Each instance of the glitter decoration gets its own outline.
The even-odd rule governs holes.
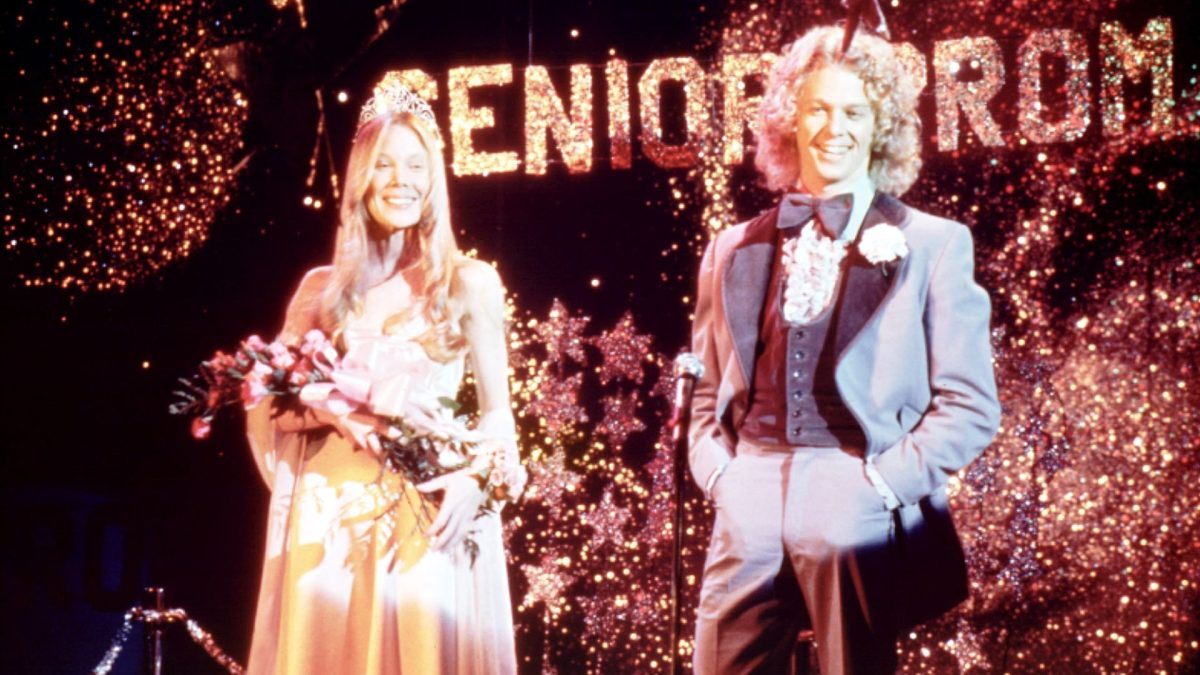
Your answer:
[[[307,28],[307,20],[305,6],[303,0],[271,0],[273,6],[278,10],[283,10],[290,4],[295,4],[299,22],[301,28]]]
[[[610,166],[614,169],[629,169],[632,165],[632,152],[628,64],[624,59],[612,58],[605,65],[607,93],[608,133],[610,144]]]
[[[972,131],[984,146],[1002,146],[1004,142],[999,128],[988,109],[988,104],[996,95],[1003,84],[1004,72],[1003,60],[998,42],[989,37],[972,37],[936,42],[934,57],[938,149],[944,152],[956,150],[959,144],[959,110],[965,115]],[[978,78],[964,81],[960,78],[968,70],[964,66],[980,72]]]
[[[627,543],[625,528],[632,523],[633,517],[632,510],[627,506],[618,506],[614,497],[614,486],[610,486],[603,491],[602,497],[598,503],[590,504],[586,513],[582,518],[582,522],[592,528],[592,535],[588,545],[594,550],[607,545],[622,547]]]
[[[696,187],[697,195],[671,177],[668,182],[675,216],[683,219],[698,198],[701,210],[699,217],[705,228],[705,233],[694,233],[686,240],[689,246],[679,250],[699,250],[707,240],[706,233],[718,231],[736,222],[735,193],[746,193],[748,185],[741,183],[735,187],[734,174],[745,160],[744,134],[747,125],[753,131],[758,126],[757,111],[761,96],[745,94],[747,86],[760,72],[759,68],[774,62],[777,57],[777,45],[790,21],[788,4],[773,1],[732,7],[727,21],[713,37],[718,43],[717,62],[721,64],[723,114],[715,117],[700,145],[697,161],[687,176],[687,182]],[[704,107],[716,108],[716,100],[709,100]],[[747,73],[746,77],[735,76],[744,68]],[[692,265],[689,261],[680,265]]]
[[[623,446],[630,435],[646,428],[645,423],[637,417],[636,411],[640,407],[636,391],[625,394],[614,394],[605,396],[601,401],[605,413],[596,428],[596,432],[606,439],[613,445],[618,447]]]
[[[557,299],[544,317],[513,320],[509,343],[519,435],[531,476],[524,497],[509,513],[505,532],[512,569],[521,571],[513,587],[514,596],[522,599],[517,608],[518,639],[535,651],[540,636],[541,653],[522,655],[527,663],[540,663],[541,672],[651,672],[666,667],[667,631],[662,619],[670,603],[671,511],[669,436],[663,436],[673,378],[662,354],[654,353],[650,336],[638,331],[631,314],[622,315],[612,327],[589,335],[590,317],[571,311]],[[636,437],[653,443],[651,458],[628,464],[623,458],[639,431],[658,429],[657,438]],[[599,399],[599,422],[591,423],[583,407]]]
[[[1087,47],[1080,33],[1068,30],[1036,30],[1022,45],[1018,53],[1020,105],[1018,118],[1021,132],[1030,140],[1039,143],[1071,142],[1080,139],[1089,125],[1088,65]],[[1061,57],[1065,62],[1066,78],[1061,90],[1067,106],[1066,112],[1058,122],[1047,122],[1043,101],[1041,60],[1046,55]]]
[[[897,58],[901,62],[911,78],[915,90],[918,95],[928,86],[927,61],[926,56],[912,44],[905,42],[893,44]]]
[[[579,64],[570,68],[570,116],[566,111],[562,100],[555,91],[548,70],[541,66],[530,66],[525,69],[525,166],[527,174],[544,175],[547,168],[547,135],[552,136],[567,168],[570,173],[588,172],[592,166],[593,145],[592,108],[592,78],[590,66]]]
[[[553,372],[544,372],[535,379],[536,397],[530,401],[526,409],[520,414],[539,418],[547,434],[554,436],[578,423],[585,423],[589,420],[586,411],[580,403],[579,394],[583,376],[579,373],[566,377],[558,377]]]
[[[108,675],[114,666],[131,634],[133,627],[134,613],[132,609],[124,613],[122,624],[111,641],[109,647],[92,671],[93,675]]]
[[[581,486],[582,478],[578,473],[571,471],[567,468],[564,453],[561,448],[539,461],[535,458],[524,498],[541,503],[552,513],[555,519],[562,517],[563,508],[569,495],[577,491]]]
[[[1200,400],[1190,383],[1200,345],[1200,277],[1195,270],[1196,235],[1168,221],[1130,242],[1131,232],[1095,216],[1110,191],[1129,189],[1122,179],[1081,172],[1082,166],[1116,166],[1122,155],[1151,142],[1155,133],[1146,127],[1133,146],[1100,145],[1079,150],[1069,166],[1021,182],[1035,198],[1035,208],[1009,225],[1013,232],[992,255],[981,258],[981,276],[997,302],[997,372],[1005,413],[1002,431],[993,446],[953,483],[952,500],[971,571],[971,601],[949,616],[917,629],[903,647],[907,673],[973,669],[1030,672],[1066,666],[1089,672],[1182,672],[1200,657],[1194,624],[1200,556],[1189,535],[1200,525],[1200,501],[1187,487],[1200,478],[1195,429],[1200,428]],[[1104,237],[1119,241],[1103,278],[1064,309],[1052,299],[1060,279],[1058,258],[1083,240],[1096,247]],[[1184,223],[1197,217],[1194,207],[1177,213]],[[1153,184],[1134,204],[1152,196]]]
[[[209,46],[212,39],[199,7],[134,0],[119,4],[103,3],[82,13],[30,2],[28,12],[8,12],[2,20],[7,31],[43,35],[36,48],[13,53],[11,99],[3,127],[6,181],[3,232],[6,273],[17,286],[59,288],[69,293],[122,290],[189,256],[206,240],[213,218],[228,202],[243,146],[242,135],[249,104],[224,70],[223,51]]]
[[[1192,385],[1200,344],[1195,318],[1200,310],[1200,279],[1196,272],[1196,208],[1164,197],[1167,185],[1184,195],[1196,187],[1184,174],[1196,145],[1181,140],[1168,143],[1148,124],[1130,127],[1120,139],[1038,154],[1034,171],[1028,157],[1016,152],[985,163],[975,184],[998,186],[995,190],[932,192],[942,211],[970,222],[981,205],[987,216],[976,230],[997,244],[978,247],[979,278],[993,296],[997,376],[1005,413],[1000,434],[991,447],[952,483],[951,497],[970,568],[971,599],[951,615],[918,628],[901,644],[903,673],[978,670],[982,672],[1191,672],[1200,661],[1197,578],[1200,554],[1190,535],[1200,524],[1200,502],[1188,487],[1200,478],[1196,454],[1199,401]]]
[[[528,589],[517,608],[519,612],[541,605],[544,609],[544,619],[547,624],[552,624],[567,607],[567,596],[565,592],[570,577],[560,571],[570,563],[561,559],[555,560],[545,559],[541,565],[522,565],[521,570],[528,582]]]
[[[721,72],[723,88],[723,114],[722,121],[724,136],[722,161],[726,164],[733,165],[742,163],[745,149],[743,140],[748,127],[753,134],[757,132],[757,112],[762,95],[746,96],[746,80],[750,77],[757,77],[763,83],[777,57],[770,53],[753,54],[727,54],[721,60]]]
[[[163,625],[183,622],[189,636],[195,644],[201,647],[210,658],[232,675],[243,675],[245,670],[241,665],[219,646],[212,634],[187,615],[186,610],[179,608],[158,610],[139,607],[133,607],[124,614],[122,623],[105,654],[92,671],[93,675],[108,675],[113,668],[132,632],[133,623],[136,621],[148,624]]]
[[[372,98],[365,103],[360,112],[358,126],[361,127],[380,115],[399,113],[408,113],[418,118],[436,135],[440,138],[440,133],[431,106],[397,77],[386,77],[374,87]]]
[[[1173,27],[1169,18],[1156,17],[1148,21],[1141,35],[1135,41],[1119,22],[1103,22],[1100,27],[1101,88],[1100,103],[1103,130],[1106,136],[1113,137],[1124,133],[1127,119],[1124,89],[1125,78],[1138,83],[1148,72],[1151,80],[1150,128],[1153,132],[1164,133],[1172,129],[1174,120],[1173,111],[1175,104],[1173,96]]]
[[[591,321],[590,317],[579,315],[573,316],[559,299],[555,299],[548,314],[548,319],[544,321],[532,321],[530,325],[544,344],[547,353],[546,362],[558,365],[564,358],[568,358],[580,364],[586,361],[584,332]]]
[[[449,70],[448,77],[453,155],[452,169],[456,176],[483,175],[516,171],[520,165],[520,159],[516,151],[486,152],[475,150],[472,134],[475,130],[495,128],[495,110],[489,106],[473,107],[470,102],[469,90],[481,87],[507,85],[513,81],[513,70],[510,64],[462,67]]]
[[[700,141],[709,134],[707,75],[694,58],[687,57],[654,59],[647,67],[638,83],[642,130],[641,138],[644,155],[661,168],[678,168],[691,166],[698,158]],[[670,144],[665,141],[661,104],[662,86],[669,81],[682,82],[685,99],[684,116],[686,138],[679,144]]]
[[[597,371],[601,385],[606,385],[615,380],[622,379],[638,384],[643,382],[645,372],[644,367],[647,356],[653,354],[651,346],[653,338],[649,335],[639,334],[635,327],[632,314],[627,311],[621,317],[614,328],[604,332],[594,340],[594,344],[600,349],[603,360]]]
[[[424,71],[419,69],[406,69],[387,72],[375,86],[373,90],[389,89],[397,85],[406,87],[426,102],[431,102],[437,100],[439,92],[438,84],[435,78]]]

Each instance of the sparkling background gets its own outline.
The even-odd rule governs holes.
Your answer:
[[[247,101],[222,69],[222,54],[213,40],[213,21],[193,3],[135,0],[118,3],[26,3],[5,10],[5,31],[33,33],[33,50],[7,54],[7,97],[2,140],[6,179],[3,213],[5,281],[29,286],[55,286],[70,292],[117,289],[154,275],[204,242],[216,213],[227,204],[242,150]]]
[[[526,45],[562,100],[583,94],[565,64],[592,63],[592,134],[584,138],[574,108],[556,109],[539,79],[537,119],[525,121],[511,99],[484,93],[496,120],[473,134],[474,151],[499,157],[505,177],[472,154],[451,186],[462,241],[498,263],[511,292],[511,366],[531,486],[507,527],[520,655],[527,672],[652,672],[665,670],[670,547],[669,360],[684,343],[697,256],[711,233],[770,204],[748,164],[726,166],[719,100],[685,60],[663,67],[690,87],[659,91],[659,104],[676,123],[662,127],[606,91],[624,75],[633,94],[650,59],[688,55],[710,73],[730,54],[771,50],[806,26],[841,18],[837,3],[739,2],[632,10],[621,7],[483,8],[469,20],[419,1],[397,14],[397,3],[267,3],[244,10],[190,3],[34,6],[3,10],[4,31],[25,37],[5,53],[5,78],[18,100],[4,112],[6,296],[21,327],[5,331],[5,345],[36,356],[13,363],[13,381],[32,384],[3,430],[15,447],[42,453],[5,452],[6,530],[24,556],[2,568],[6,609],[26,616],[26,643],[61,652],[60,633],[88,612],[101,616],[79,645],[100,655],[138,583],[162,583],[236,655],[245,655],[259,559],[262,495],[233,423],[194,447],[172,420],[145,421],[146,411],[164,407],[171,380],[213,349],[252,332],[270,332],[300,271],[328,257],[334,182],[361,99],[385,69],[413,65],[440,76],[465,64],[513,63],[512,100],[523,100]],[[1197,428],[1200,287],[1195,206],[1197,143],[1196,53],[1186,38],[1198,24],[1176,6],[1094,1],[1086,3],[887,3],[892,30],[926,56],[931,80],[922,97],[926,166],[907,202],[973,226],[980,280],[993,296],[996,367],[1006,414],[996,443],[953,483],[953,504],[971,568],[972,598],[955,612],[914,632],[900,645],[905,672],[1189,672],[1200,664]],[[1135,39],[1152,15],[1172,18],[1174,111],[1152,107],[1150,82],[1126,87],[1125,134],[1103,132],[1100,23],[1118,20]],[[93,514],[97,499],[118,511],[127,568],[93,582],[56,534],[58,512]],[[999,90],[990,105],[964,98],[975,117],[959,115],[953,151],[938,128],[938,74],[953,67],[935,58],[933,42],[968,37],[992,37],[996,51],[961,46],[967,90]],[[1034,29],[1079,32],[1089,62],[1086,80],[1049,58],[1041,91],[1019,90],[1020,47]],[[690,622],[711,514],[688,485],[685,616]],[[1037,139],[1030,101],[1038,99],[1059,126]],[[16,671],[41,662],[14,645],[3,650]],[[454,89],[434,103],[447,130]],[[313,64],[320,76],[296,77],[297,64]],[[553,138],[521,141],[526,127]],[[63,412],[84,431],[62,429]],[[564,165],[558,141],[574,143]],[[334,24],[343,38],[317,32]]]

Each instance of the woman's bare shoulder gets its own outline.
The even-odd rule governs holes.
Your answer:
[[[477,316],[481,314],[503,313],[504,295],[504,287],[499,274],[494,266],[484,261],[464,257],[459,262],[455,270],[453,294],[464,315]]]
[[[456,281],[465,291],[480,293],[493,292],[504,289],[497,269],[490,263],[474,258],[463,257],[459,262],[455,270]]]
[[[307,330],[319,325],[319,315],[323,294],[332,276],[332,266],[320,266],[307,271],[294,292],[287,308],[283,332],[284,336],[294,339]]]

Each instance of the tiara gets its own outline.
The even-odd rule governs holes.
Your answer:
[[[360,113],[358,125],[359,129],[379,115],[406,112],[411,114],[422,120],[436,136],[441,137],[432,109],[429,104],[405,84],[401,80],[396,73],[390,73],[375,86],[372,98],[365,103]]]

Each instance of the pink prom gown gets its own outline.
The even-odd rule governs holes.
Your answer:
[[[263,568],[249,664],[250,674],[420,674],[497,675],[516,671],[512,615],[500,518],[494,513],[474,521],[478,555],[473,561],[463,545],[446,552],[430,551],[423,532],[436,512],[436,502],[418,492],[406,479],[385,469],[375,455],[328,431],[283,433],[276,430],[267,403],[247,412],[247,427],[254,458],[271,492]],[[398,390],[455,398],[463,375],[463,358],[449,363],[436,363],[411,339],[422,327],[415,326],[387,335],[351,322],[344,331],[348,349],[372,364],[417,363],[416,376]],[[305,329],[293,302],[285,335]]]

